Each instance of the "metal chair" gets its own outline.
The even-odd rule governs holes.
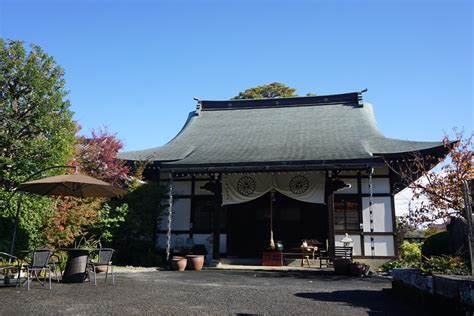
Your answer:
[[[98,257],[97,261],[91,261],[87,264],[88,268],[88,274],[93,273],[94,275],[94,283],[97,287],[97,281],[96,276],[98,272],[98,268],[102,267],[106,267],[105,276],[105,283],[107,283],[107,279],[109,271],[109,266],[112,276],[112,284],[115,284],[114,278],[114,274],[111,259],[115,251],[114,249],[110,248],[101,248],[94,251],[98,252]]]
[[[52,254],[50,257],[49,264],[53,271],[55,275],[55,277],[58,283],[60,282],[60,277],[58,276],[63,274],[60,268],[60,264],[61,260],[59,256],[56,254]],[[59,275],[58,274],[58,267],[59,269]]]
[[[0,262],[5,263],[1,265],[0,266],[0,274],[3,275],[3,282],[5,286],[10,285],[11,276],[13,276],[17,275],[17,285],[21,284],[20,283],[21,262],[19,258],[10,254],[2,252],[0,252]]]
[[[48,271],[49,283],[49,288],[51,291],[51,267],[49,263],[49,260],[52,254],[52,251],[48,249],[37,249],[30,252],[32,258],[31,263],[25,266],[27,274],[27,280],[26,280],[28,291],[30,288],[30,284],[33,278],[39,281],[43,287],[45,285],[45,281],[46,275],[43,281],[40,280],[40,275],[44,270],[44,272]]]

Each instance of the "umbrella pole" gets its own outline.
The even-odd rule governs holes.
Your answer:
[[[12,240],[11,245],[10,254],[13,254],[14,249],[15,245],[17,230],[19,219],[21,207],[23,192],[20,191],[19,196],[17,203],[17,210],[15,218],[15,222],[14,224]]]
[[[270,198],[270,241],[269,246],[271,249],[275,249],[275,243],[273,237],[273,203],[275,196],[273,191],[271,191]]]

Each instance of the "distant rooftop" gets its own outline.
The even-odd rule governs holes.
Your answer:
[[[319,96],[251,100],[199,101],[196,111],[191,112],[184,126],[175,138],[165,145],[154,148],[120,153],[117,157],[127,160],[147,160],[154,161],[167,168],[192,168],[242,166],[259,166],[264,165],[281,166],[310,164],[314,165],[345,164],[380,162],[382,155],[400,155],[420,151],[443,151],[442,142],[424,142],[393,139],[384,137],[377,125],[371,104],[364,103],[360,94],[354,91],[353,93]]]

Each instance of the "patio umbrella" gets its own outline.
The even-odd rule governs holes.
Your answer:
[[[18,191],[28,192],[43,195],[63,196],[84,197],[112,197],[126,193],[126,190],[113,186],[108,183],[89,176],[84,175],[77,173],[49,177],[37,180],[26,182],[19,185]]]
[[[17,205],[17,209],[10,253],[13,253],[15,243],[17,227],[19,219],[23,192],[28,192],[41,195],[62,196],[69,196],[85,198],[88,197],[112,197],[124,194],[128,191],[114,186],[108,183],[89,176],[78,174],[80,173],[74,172],[76,173],[49,177],[20,184],[17,189],[20,193]]]

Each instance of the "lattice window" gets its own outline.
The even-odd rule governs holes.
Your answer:
[[[335,196],[334,206],[335,210],[334,216],[335,224],[335,230],[340,231],[349,231],[360,230],[360,212],[359,214],[360,204],[359,206],[360,201],[358,197],[347,197]]]

